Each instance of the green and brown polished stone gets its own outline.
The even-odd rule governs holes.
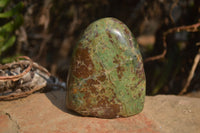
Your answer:
[[[146,82],[142,59],[139,49],[139,47],[136,41],[128,27],[120,21],[114,18],[104,18],[99,20],[98,20],[89,25],[83,33],[78,43],[73,52],[73,56],[69,72],[67,84],[67,91],[66,102],[67,108],[75,111],[82,115],[87,116],[93,116],[103,118],[109,118],[126,117],[134,115],[142,111],[144,105],[145,93]]]

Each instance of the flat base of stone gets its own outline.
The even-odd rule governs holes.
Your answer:
[[[15,132],[32,133],[36,133],[40,132],[45,133],[91,133],[93,132],[98,133],[110,132],[121,133],[164,133],[170,133],[174,132],[179,133],[200,133],[200,103],[200,98],[193,98],[176,96],[168,95],[160,95],[152,97],[147,96],[145,102],[144,110],[140,114],[126,118],[108,119],[103,119],[91,117],[83,117],[76,114],[66,109],[65,102],[65,91],[53,91],[48,93],[40,93],[34,94],[26,98],[21,99],[13,101],[1,101],[0,104],[0,132],[3,131],[15,133]]]

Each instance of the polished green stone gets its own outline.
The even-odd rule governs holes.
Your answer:
[[[68,108],[77,112],[82,115],[87,116],[93,116],[103,118],[107,118],[126,117],[137,114],[142,111],[144,105],[145,93],[146,82],[142,59],[139,49],[139,47],[136,41],[128,27],[120,21],[114,18],[105,18],[98,20],[89,25],[83,33],[75,48],[73,52],[73,56],[69,71],[67,86],[66,104]]]

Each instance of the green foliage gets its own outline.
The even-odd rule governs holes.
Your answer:
[[[163,88],[171,81],[176,77],[178,72],[180,72],[181,66],[180,49],[178,46],[178,44],[173,44],[175,45],[171,46],[172,48],[169,52],[168,50],[168,54],[166,58],[166,59],[163,60],[163,64],[162,67],[158,67],[156,68],[154,73],[152,77],[153,80],[157,82],[156,83],[153,88],[151,93],[149,94],[154,95],[155,95],[159,93],[162,89]],[[174,89],[176,89],[175,87]]]
[[[24,3],[20,2],[19,3],[15,5],[12,3],[15,6],[7,8],[9,6],[11,6],[11,0],[1,0],[0,3],[0,62],[2,62],[3,58],[1,57],[2,53],[7,51],[8,49],[14,45],[16,38],[15,34],[15,30],[18,29],[23,22],[23,17],[21,13],[22,10],[24,5],[22,4]]]

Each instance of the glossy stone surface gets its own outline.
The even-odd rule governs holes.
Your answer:
[[[142,111],[144,103],[146,82],[142,59],[137,42],[131,33],[127,26],[120,21],[114,18],[104,18],[99,20],[98,20],[89,25],[83,33],[76,47],[73,52],[73,56],[69,72],[67,84],[67,89],[66,102],[67,108],[75,111],[82,115],[87,116],[93,116],[103,118],[107,118],[126,117],[137,114]]]

